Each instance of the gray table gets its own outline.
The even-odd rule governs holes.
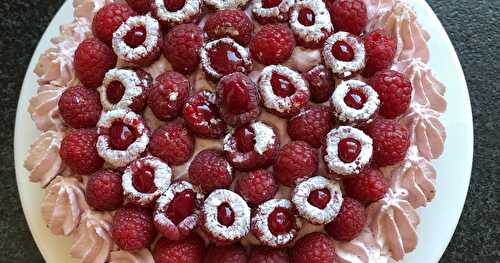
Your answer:
[[[475,128],[475,152],[474,165],[469,192],[463,213],[454,236],[441,262],[500,262],[500,205],[500,163],[497,159],[500,155],[500,115],[498,110],[500,106],[500,51],[500,0],[453,1],[443,0],[428,0],[445,26],[456,48],[465,71],[471,97]],[[0,156],[2,165],[0,167],[0,190],[0,262],[43,262],[26,224],[16,188],[13,155],[13,133],[16,106],[24,74],[37,43],[48,23],[64,0],[8,0],[0,2],[0,106],[0,121],[4,126],[0,132]],[[449,93],[454,87],[449,87]]]

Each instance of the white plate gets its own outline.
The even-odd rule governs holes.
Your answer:
[[[466,82],[459,61],[452,45],[444,29],[436,16],[426,2],[421,0],[409,0],[416,9],[419,20],[432,37],[429,43],[431,58],[430,64],[438,79],[445,83],[447,87],[446,98],[448,105],[447,111],[441,118],[448,134],[444,154],[434,163],[438,172],[437,183],[437,196],[427,207],[418,210],[421,217],[421,223],[418,227],[419,242],[416,250],[405,258],[404,263],[438,262],[452,236],[461,213],[467,192],[472,164],[473,148],[473,128],[470,104]],[[40,206],[43,194],[39,184],[30,183],[28,179],[28,173],[23,167],[23,162],[31,144],[35,140],[39,133],[35,127],[27,111],[28,101],[36,92],[37,84],[33,70],[41,53],[50,47],[50,39],[58,34],[58,29],[61,24],[71,22],[72,18],[72,10],[71,1],[66,1],[53,19],[40,41],[31,61],[25,77],[18,104],[16,120],[14,146],[16,174],[20,198],[26,218],[34,239],[43,256],[47,262],[79,262],[69,256],[71,242],[70,238],[52,235],[46,227],[40,212]]]

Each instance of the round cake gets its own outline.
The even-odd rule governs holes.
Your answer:
[[[420,27],[415,13],[406,1],[388,0],[73,0],[74,21],[61,26],[60,35],[52,39],[52,47],[42,54],[35,69],[39,85],[37,94],[30,100],[28,110],[41,134],[32,145],[25,161],[32,182],[39,183],[46,193],[41,205],[43,218],[52,234],[70,236],[74,243],[68,253],[84,262],[200,262],[385,263],[391,258],[399,261],[416,248],[419,217],[416,210],[434,199],[436,174],[431,161],[442,155],[446,133],[438,117],[446,110],[445,87],[434,76],[428,65],[430,52],[426,44],[430,36]]]

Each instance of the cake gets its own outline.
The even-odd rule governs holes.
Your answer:
[[[442,154],[447,133],[438,118],[446,110],[445,87],[434,76],[429,66],[428,34],[419,24],[415,13],[407,2],[396,0],[164,0],[73,0],[74,21],[60,26],[60,35],[52,39],[52,47],[42,54],[35,69],[39,85],[37,94],[30,100],[28,110],[41,134],[32,144],[25,161],[30,180],[43,188],[42,217],[53,234],[69,236],[74,242],[69,253],[83,262],[205,262],[307,262],[384,263],[391,259],[400,261],[417,246],[418,209],[434,199],[436,172],[431,162]]]

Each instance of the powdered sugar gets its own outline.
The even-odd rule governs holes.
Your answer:
[[[160,26],[157,20],[149,16],[132,16],[116,30],[113,34],[112,44],[114,52],[116,53],[119,58],[129,62],[134,62],[154,52],[158,47],[161,36]],[[131,47],[123,40],[129,31],[138,26],[144,26],[146,33],[146,37],[144,42],[140,45],[134,48]]]
[[[373,88],[367,84],[361,81],[357,80],[349,80],[341,83],[337,86],[330,100],[333,107],[335,116],[341,121],[346,123],[355,124],[361,122],[371,122],[371,119],[377,110],[379,106],[380,102],[377,92]],[[358,109],[353,108],[347,105],[344,99],[348,93],[352,89],[360,90],[365,95],[367,99],[362,108]]]
[[[218,10],[225,9],[232,9],[241,7],[247,4],[248,0],[204,0],[204,2],[206,5]],[[156,0],[159,1],[161,0]]]
[[[155,0],[151,3],[153,11],[155,9],[155,14],[159,20],[165,23],[170,24],[180,24],[188,21],[201,12],[201,4],[202,6],[201,0],[186,0],[184,5],[181,9],[174,11],[170,11],[166,8],[164,0]]]
[[[330,15],[323,1],[311,0],[301,0],[296,3],[293,8],[290,15],[290,26],[292,30],[298,37],[307,42],[318,42],[327,37],[333,32],[334,28],[330,18]],[[314,24],[310,26],[304,25],[299,21],[299,12],[304,8],[311,10],[314,14]]]
[[[125,109],[129,109],[130,105],[133,103],[134,99],[141,95],[144,91],[143,87],[147,86],[148,84],[146,80],[141,80],[135,71],[128,69],[110,69],[106,74],[102,85],[97,89],[100,94],[101,103],[105,111],[106,110]],[[121,99],[117,103],[113,103],[108,100],[106,91],[109,85],[115,81],[119,81],[125,88],[124,94]]]
[[[257,153],[262,154],[271,146],[275,143],[276,134],[275,134],[273,129],[269,126],[259,121],[251,124],[250,126],[253,128],[255,136],[255,142],[254,149]]]
[[[253,0],[252,10],[253,14],[259,17],[268,18],[276,18],[276,21],[281,22],[281,21],[285,21],[288,17],[287,15],[295,3],[295,0],[283,0],[276,6],[268,8],[264,8],[263,5],[262,0],[255,0],[254,2]]]
[[[333,129],[327,134],[326,141],[326,155],[324,156],[324,160],[329,170],[337,174],[349,176],[347,175],[357,174],[368,164],[371,159],[373,152],[373,142],[371,138],[362,131],[353,127],[347,126],[340,126],[340,127]],[[339,153],[338,145],[340,141],[347,138],[351,138],[356,140],[360,143],[361,147],[360,153],[352,163],[344,163],[339,157]]]
[[[364,45],[360,38],[347,32],[340,31],[334,34],[327,39],[323,48],[322,53],[326,66],[330,68],[334,74],[342,78],[349,78],[353,76],[353,74],[359,71],[365,67],[366,59],[366,54]],[[342,41],[350,45],[354,52],[354,58],[350,61],[343,61],[339,60],[333,55],[332,50],[334,44],[339,41]]]
[[[241,58],[239,58],[243,63],[245,67],[237,69],[239,72],[246,73],[250,71],[252,67],[252,61],[249,54],[248,49],[242,46],[237,43],[232,39],[228,37],[223,38],[219,39],[206,43],[200,50],[200,58],[202,67],[205,72],[212,77],[216,79],[223,77],[223,74],[217,71],[217,69],[213,68],[210,56],[209,55],[209,50],[216,48],[220,44],[224,43],[229,45],[235,49],[239,54]]]
[[[336,217],[340,210],[343,200],[342,193],[339,184],[332,180],[327,179],[321,176],[316,176],[303,181],[293,189],[292,200],[300,215],[307,219],[314,224],[325,224],[331,222]],[[330,199],[324,208],[321,209],[309,203],[308,199],[311,192],[326,188],[330,193]]]

